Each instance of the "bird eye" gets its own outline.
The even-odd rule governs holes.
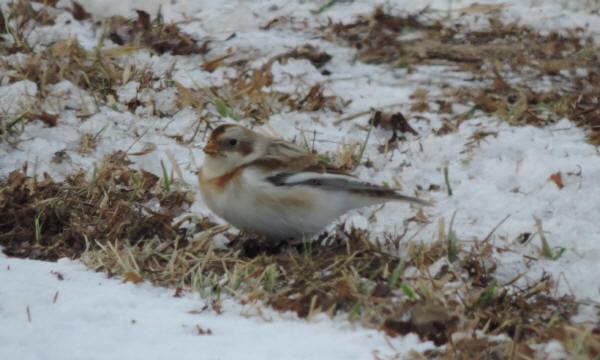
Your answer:
[[[231,146],[235,146],[238,142],[237,139],[231,139],[229,142],[229,143]]]

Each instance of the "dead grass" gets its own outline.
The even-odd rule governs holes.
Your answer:
[[[55,260],[62,257],[77,258],[88,248],[117,239],[130,241],[131,245],[143,239],[156,237],[161,238],[176,237],[182,230],[172,226],[170,220],[182,210],[189,199],[185,193],[176,192],[166,193],[161,189],[160,179],[146,171],[135,171],[124,167],[125,156],[120,152],[105,160],[101,168],[95,169],[94,179],[86,179],[86,174],[80,173],[69,176],[64,183],[57,183],[45,174],[43,181],[37,181],[30,177],[25,176],[21,170],[14,171],[1,182],[0,203],[2,221],[0,225],[0,241],[7,255],[48,260]],[[162,205],[160,212],[154,211],[146,205],[154,201]]]
[[[217,302],[225,294],[246,303],[260,302],[280,311],[292,311],[305,318],[324,312],[332,316],[342,314],[367,326],[384,330],[391,336],[415,333],[440,345],[447,345],[446,349],[427,356],[452,359],[497,357],[510,359],[513,353],[536,357],[532,344],[557,340],[563,342],[568,351],[593,357],[598,355],[598,331],[571,325],[568,320],[577,310],[577,304],[571,297],[553,297],[554,281],[546,275],[524,288],[498,283],[494,276],[495,268],[494,253],[500,251],[486,240],[477,241],[468,249],[463,245],[457,247],[456,262],[448,259],[447,231],[442,224],[438,240],[431,243],[407,242],[401,237],[387,237],[383,243],[373,243],[364,231],[356,230],[321,236],[320,240],[297,249],[263,248],[249,239],[236,239],[226,249],[213,248],[212,236],[228,229],[199,219],[186,218],[174,221],[186,206],[187,194],[175,191],[167,193],[161,180],[147,172],[130,170],[122,152],[104,160],[91,179],[81,174],[70,176],[65,183],[58,183],[47,177],[39,182],[16,171],[0,183],[0,244],[8,255],[49,260],[62,257],[79,258],[93,269],[134,282],[146,280],[181,291],[195,291]],[[500,334],[508,336],[504,341],[491,336]],[[404,254],[403,259],[393,255],[399,251]],[[152,208],[151,204],[160,204],[160,208]]]
[[[451,109],[447,105],[453,102],[463,104],[473,108],[465,113],[448,116],[449,123],[437,133],[442,134],[458,128],[461,122],[482,113],[492,115],[513,125],[531,124],[542,127],[566,117],[579,126],[589,130],[589,141],[598,146],[598,133],[600,129],[600,71],[598,64],[600,57],[600,47],[590,38],[582,39],[582,28],[543,35],[531,28],[514,23],[504,24],[490,17],[490,29],[477,31],[447,26],[439,22],[428,21],[421,15],[394,16],[384,13],[380,7],[369,17],[364,17],[351,24],[334,24],[323,29],[325,39],[340,41],[355,48],[359,59],[364,62],[407,68],[409,72],[419,65],[447,65],[472,74],[477,83],[471,87],[455,88],[449,85],[443,85],[444,95],[436,99],[425,96],[415,97],[411,112],[430,112],[430,103],[438,102],[438,113],[445,114]],[[418,31],[421,35],[416,39],[402,40],[402,35]]]
[[[272,114],[284,111],[300,111],[311,112],[325,110],[339,112],[347,104],[336,95],[327,94],[323,83],[309,84],[290,93],[265,90],[274,82],[271,67],[277,62],[284,64],[291,59],[306,59],[318,68],[330,60],[330,55],[309,44],[304,44],[290,51],[271,57],[259,68],[252,68],[246,54],[229,53],[223,56],[206,60],[201,68],[211,72],[224,65],[240,74],[219,87],[204,88],[198,87],[185,87],[170,78],[176,62],[162,80],[155,76],[150,69],[121,64],[121,58],[143,49],[159,54],[168,52],[174,55],[206,54],[209,50],[209,41],[196,40],[182,32],[176,24],[163,24],[160,14],[153,19],[145,12],[139,11],[136,19],[113,18],[92,24],[101,35],[96,49],[89,51],[83,48],[75,38],[57,41],[45,48],[28,43],[28,34],[38,26],[48,24],[46,12],[56,14],[59,10],[49,3],[39,11],[33,11],[29,2],[21,1],[11,6],[8,14],[3,14],[0,18],[6,21],[2,29],[7,29],[0,42],[0,55],[22,53],[25,58],[22,62],[0,58],[0,69],[6,72],[10,82],[29,80],[35,83],[39,90],[36,98],[32,100],[24,114],[4,114],[0,130],[4,136],[14,125],[12,120],[18,118],[29,121],[39,119],[54,127],[59,120],[44,102],[50,92],[49,86],[65,80],[88,92],[96,102],[96,111],[102,106],[109,106],[118,110],[135,112],[138,106],[155,106],[136,97],[116,108],[116,104],[122,103],[117,94],[117,88],[133,81],[139,83],[138,94],[147,89],[154,91],[176,86],[178,99],[176,104],[179,110],[190,105],[197,111],[199,119],[195,134],[202,128],[209,131],[208,120],[217,117],[229,117],[233,119],[252,118],[259,122],[267,121]],[[74,3],[71,10],[77,19],[90,21],[90,15],[79,5]],[[104,43],[107,38],[119,45],[105,49]],[[85,109],[79,116],[88,117],[94,109]],[[152,115],[165,116],[158,109]],[[193,138],[180,141],[190,142]]]

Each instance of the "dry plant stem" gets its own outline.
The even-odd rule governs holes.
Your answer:
[[[508,214],[493,228],[483,240],[483,242],[487,242],[495,232],[510,216],[510,214]]]
[[[371,109],[351,114],[339,119],[334,122],[334,126],[337,126],[346,121],[347,121],[366,115],[371,114],[376,110],[372,108]],[[397,107],[407,105],[404,103],[392,103],[394,104],[390,104],[378,107],[378,109],[385,109]]]

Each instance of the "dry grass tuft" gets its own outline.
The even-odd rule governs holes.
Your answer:
[[[24,175],[24,171],[16,170],[0,183],[0,216],[3,220],[0,226],[0,243],[7,255],[48,260],[55,260],[62,257],[77,258],[87,249],[106,244],[116,239],[125,240],[132,244],[145,239],[175,237],[185,231],[171,225],[173,217],[182,212],[188,199],[186,193],[176,192],[166,193],[161,187],[159,178],[142,170],[137,171],[126,168],[122,154],[117,154],[111,158],[107,158],[94,173],[93,179],[87,179],[84,173],[70,175],[64,183],[56,183],[46,174],[41,182]],[[160,212],[149,208],[153,202],[161,205]]]
[[[157,15],[153,21],[149,14],[141,10],[136,10],[138,18],[133,20],[127,19],[120,17],[114,17],[110,19],[109,38],[118,45],[133,45],[142,44],[157,53],[162,54],[168,52],[174,55],[205,54],[209,51],[208,47],[209,41],[205,41],[200,47],[195,40],[181,31],[177,25],[173,24],[163,24],[161,14]]]
[[[455,88],[445,85],[445,95],[438,99],[427,99],[427,95],[416,98],[411,110],[415,112],[429,112],[432,108],[430,103],[437,102],[440,115],[451,113],[450,101],[473,107],[469,112],[448,117],[449,123],[439,131],[440,135],[457,129],[461,122],[481,112],[489,114],[515,125],[532,124],[540,127],[566,118],[590,131],[590,142],[597,145],[600,128],[600,109],[598,105],[600,89],[600,73],[597,65],[600,58],[600,49],[591,38],[581,39],[582,29],[578,28],[561,33],[555,32],[543,35],[531,28],[513,23],[507,25],[490,17],[490,29],[477,31],[446,26],[439,22],[425,21],[421,16],[411,15],[403,17],[386,14],[380,7],[370,16],[349,24],[333,24],[325,29],[325,38],[344,42],[355,48],[359,59],[365,63],[388,64],[394,67],[406,67],[410,73],[416,65],[449,65],[472,74],[482,84],[466,88]],[[403,40],[402,36],[409,32],[420,32],[418,39]]]
[[[300,88],[291,93],[270,90],[266,88],[273,84],[272,65],[277,62],[285,63],[292,58],[309,60],[315,67],[319,67],[329,60],[330,56],[309,45],[304,45],[292,51],[272,57],[261,66],[257,68],[248,67],[249,60],[237,60],[227,65],[231,68],[236,69],[240,76],[230,79],[228,84],[218,87],[194,89],[184,87],[180,84],[176,84],[179,97],[177,102],[183,106],[192,106],[200,111],[211,103],[214,107],[213,112],[222,117],[228,117],[235,120],[244,119],[252,119],[261,123],[267,121],[272,114],[288,111],[316,112],[326,110],[340,113],[346,102],[334,94],[327,95],[323,84],[317,83],[305,89]],[[235,57],[233,53],[210,61],[204,64],[212,71],[217,67],[225,65],[224,61],[231,57]]]

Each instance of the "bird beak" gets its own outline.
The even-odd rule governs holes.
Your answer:
[[[211,155],[212,154],[216,154],[219,150],[217,143],[212,140],[211,139],[203,149],[203,151],[207,154]]]

